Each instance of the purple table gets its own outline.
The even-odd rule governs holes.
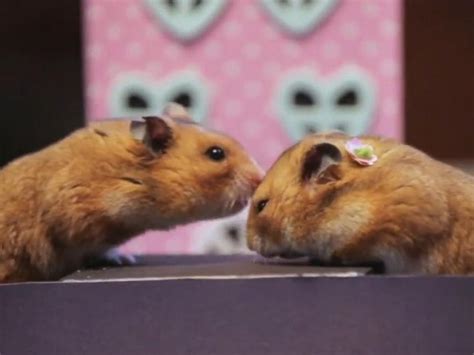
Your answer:
[[[308,265],[280,265],[255,263],[252,257],[158,257],[142,259],[147,266],[86,271],[71,275],[61,282],[47,283],[31,283],[0,286],[0,355],[47,354],[125,354],[129,355],[152,354],[363,354],[470,355],[474,353],[474,277],[395,277],[368,275],[369,269],[320,268]]]

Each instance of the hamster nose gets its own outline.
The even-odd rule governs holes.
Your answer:
[[[255,175],[251,177],[250,176],[249,181],[253,191],[255,191],[258,186],[259,186],[263,179],[263,176],[259,175]]]

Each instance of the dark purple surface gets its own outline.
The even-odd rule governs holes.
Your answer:
[[[129,355],[150,354],[329,354],[471,355],[474,351],[474,279],[458,277],[427,278],[405,277],[366,276],[354,278],[300,278],[245,280],[194,280],[93,283],[50,283],[0,286],[0,351],[1,355],[34,354],[125,354]]]
[[[270,259],[248,255],[217,256],[199,255],[145,255],[138,257],[136,265],[117,267],[99,267],[80,270],[63,278],[63,280],[89,281],[95,280],[134,279],[167,277],[176,278],[212,276],[232,276],[239,275],[243,276],[254,275],[290,275],[313,274],[329,276],[342,273],[352,273],[360,275],[369,274],[373,269],[366,267],[331,267],[314,265],[306,258],[301,258],[289,260],[276,258]]]

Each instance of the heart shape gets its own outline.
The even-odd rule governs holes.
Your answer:
[[[328,17],[335,8],[335,7],[339,0],[260,0],[264,8],[270,15],[276,23],[280,25],[286,31],[294,35],[306,35],[315,29],[322,21]]]
[[[146,74],[142,73],[126,73],[119,76],[112,86],[110,92],[109,106],[111,113],[114,117],[135,117],[160,114],[167,102],[175,102],[181,104],[187,108],[195,121],[202,124],[207,114],[209,103],[207,86],[197,73],[189,71],[174,74],[159,83],[153,82],[146,78]]]
[[[146,4],[153,14],[164,28],[167,31],[180,40],[187,41],[193,40],[203,34],[220,15],[224,9],[228,1],[226,0],[144,0]]]
[[[303,69],[291,72],[283,78],[278,88],[275,105],[278,116],[289,135],[296,142],[309,133],[338,130],[354,136],[366,133],[372,122],[375,109],[375,87],[369,75],[359,68],[353,67],[345,67],[330,78],[323,79],[310,69]]]

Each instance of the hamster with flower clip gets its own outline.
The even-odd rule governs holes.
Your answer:
[[[161,117],[146,117],[141,121],[102,121],[77,131],[59,142],[36,153],[17,159],[0,170],[0,283],[30,280],[55,280],[101,256],[136,235],[148,230],[166,230],[182,224],[232,215],[242,210],[263,176],[263,172],[237,141],[223,134],[208,130],[192,122],[184,108],[175,104],[169,104]],[[108,253],[118,262],[127,261],[126,257]]]
[[[249,248],[267,257],[278,256],[285,257],[308,256],[323,264],[346,265],[382,264],[386,273],[455,274],[474,274],[474,177],[433,159],[417,149],[388,139],[366,136],[356,140],[339,133],[309,135],[284,152],[270,169],[252,198],[247,228],[247,240]]]

